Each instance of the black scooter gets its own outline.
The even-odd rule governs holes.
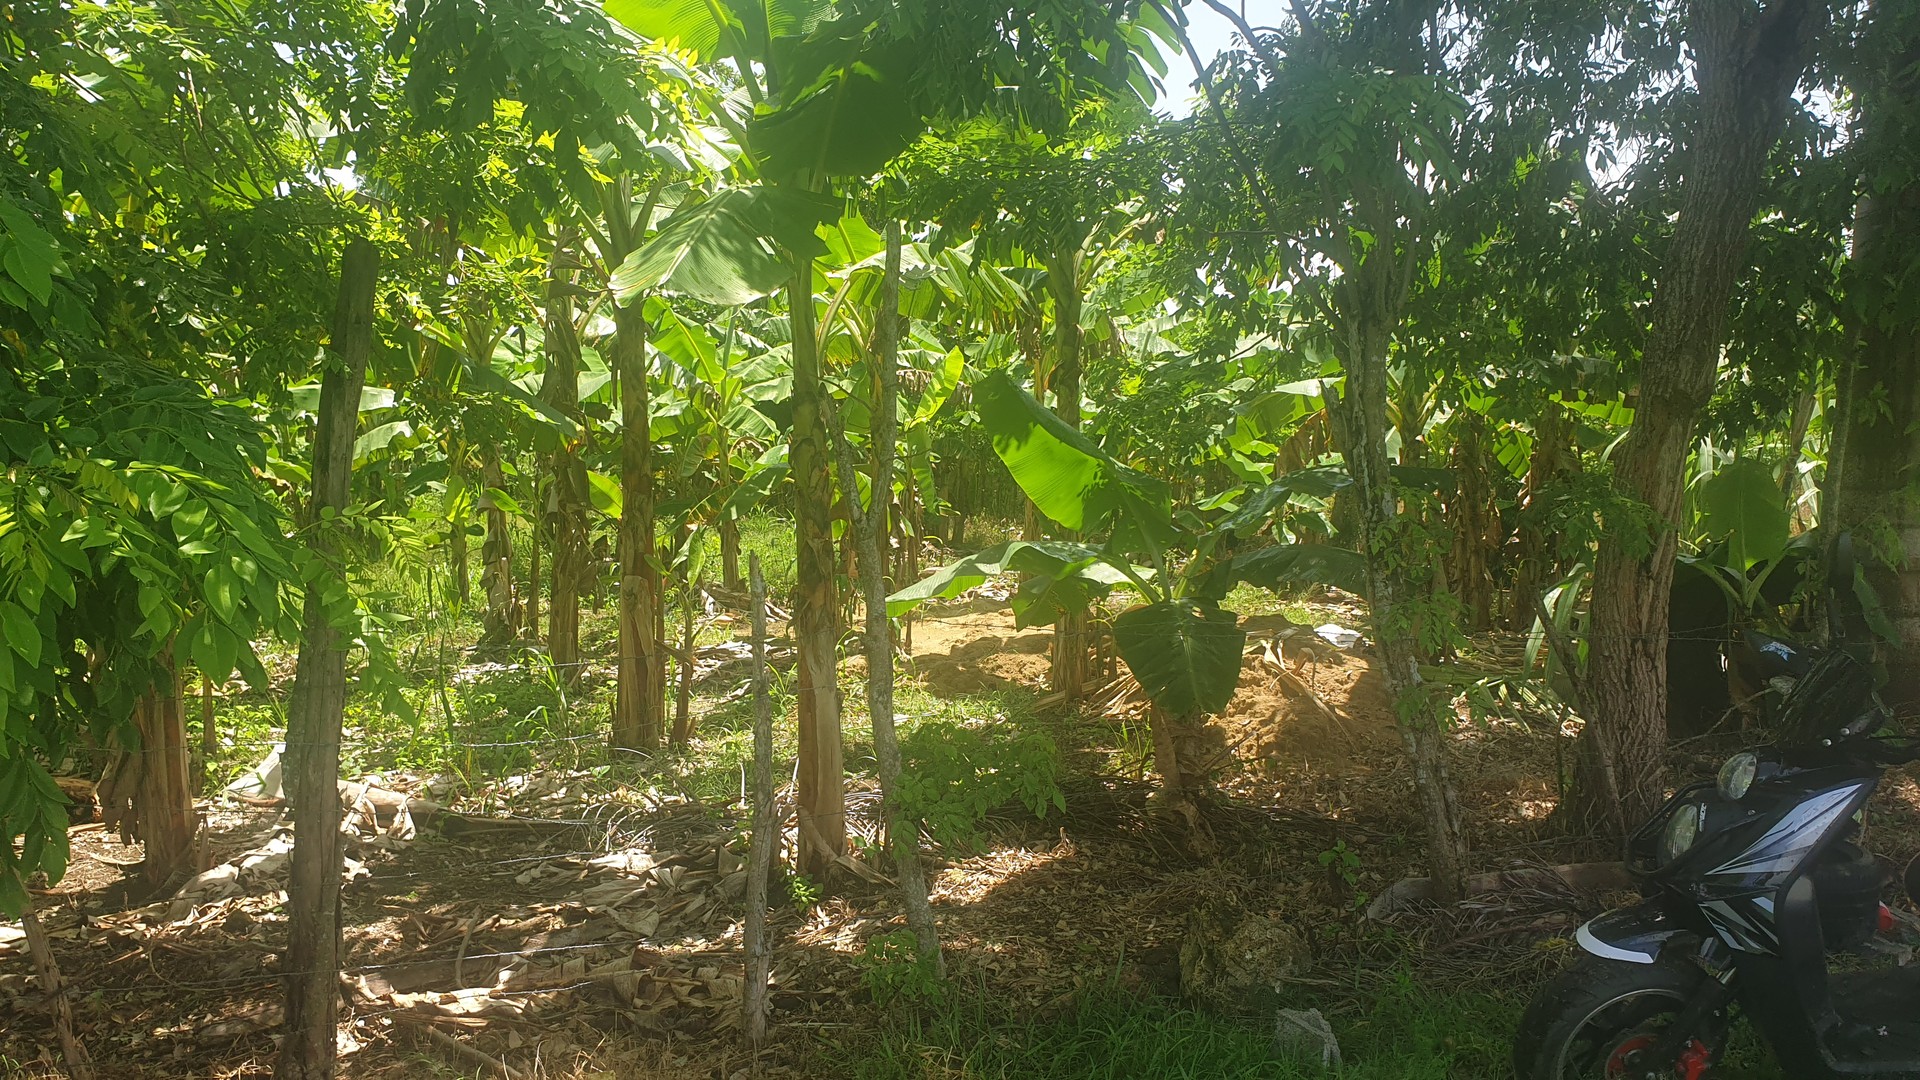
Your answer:
[[[1778,713],[1779,742],[1730,757],[1714,780],[1683,787],[1630,839],[1628,865],[1645,899],[1635,907],[1609,912],[1583,925],[1576,935],[1584,955],[1542,989],[1522,1017],[1513,1058],[1520,1080],[1702,1079],[1725,1047],[1734,1007],[1764,1036],[1788,1077],[1920,1075],[1920,965],[1845,972],[1830,971],[1828,956],[1860,946],[1893,923],[1880,898],[1884,876],[1878,863],[1856,843],[1862,810],[1888,769],[1920,759],[1920,743],[1875,735],[1888,719],[1867,670],[1839,649],[1815,659],[1783,641],[1750,639],[1780,684],[1791,682]]]

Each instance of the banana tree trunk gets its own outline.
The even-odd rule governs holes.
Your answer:
[[[612,725],[612,744],[617,747],[652,752],[661,745],[664,703],[664,653],[656,630],[661,594],[655,527],[655,484],[650,420],[649,364],[646,357],[646,325],[638,301],[615,310],[614,366],[619,380],[622,417],[622,513],[619,530],[620,585],[619,600],[619,659],[616,701]]]
[[[1578,467],[1578,453],[1572,442],[1572,427],[1562,406],[1549,400],[1534,425],[1532,453],[1520,496],[1514,576],[1505,618],[1510,628],[1524,630],[1532,626],[1547,583],[1558,574],[1558,564],[1545,528],[1547,500],[1557,482]]]
[[[117,830],[124,842],[141,841],[144,845],[143,879],[156,890],[189,870],[197,870],[195,851],[198,817],[192,806],[191,767],[183,686],[170,650],[159,657],[162,678],[137,700],[131,720],[137,740],[132,746],[117,747],[98,792],[106,828]]]
[[[1669,601],[1684,503],[1684,469],[1698,415],[1713,393],[1732,290],[1745,260],[1751,217],[1765,164],[1802,69],[1813,28],[1824,19],[1824,5],[1807,0],[1781,0],[1756,12],[1751,4],[1723,1],[1691,5],[1688,37],[1700,89],[1677,221],[1652,301],[1636,417],[1616,462],[1615,491],[1644,505],[1653,523],[1652,534],[1619,526],[1603,536],[1594,574],[1588,698],[1594,712],[1582,734],[1570,811],[1576,825],[1601,828],[1618,841],[1663,801],[1667,689],[1666,644]]]
[[[552,581],[549,604],[548,655],[563,679],[570,681],[579,674],[579,633],[580,597],[589,580],[588,511],[586,472],[576,443],[568,439],[552,456],[552,497],[550,518],[553,531]],[[574,320],[570,240],[564,236],[556,243],[549,273],[545,320],[547,364],[540,389],[540,397],[556,410],[578,420],[578,376],[582,355]]]
[[[737,520],[729,517],[721,519],[717,527],[721,549],[723,587],[731,592],[738,592],[742,589],[741,566],[741,542]]]
[[[482,643],[503,645],[510,643],[517,637],[518,627],[515,615],[515,586],[511,563],[511,543],[507,514],[484,492],[479,499],[485,518],[485,536],[482,548],[482,582],[487,601],[483,624]],[[496,450],[488,445],[483,454],[483,483],[487,489],[505,492],[505,479]]]
[[[1457,483],[1449,508],[1454,542],[1450,569],[1456,595],[1469,614],[1472,630],[1487,630],[1492,624],[1495,592],[1492,565],[1504,538],[1491,479],[1485,417],[1467,408],[1454,418],[1455,440],[1453,463]]]
[[[1083,331],[1081,325],[1083,303],[1079,252],[1069,252],[1048,261],[1048,280],[1054,303],[1053,365],[1049,382],[1055,398],[1054,412],[1068,426],[1077,430],[1081,424]],[[1089,614],[1083,606],[1063,613],[1054,626],[1050,690],[1072,702],[1084,696],[1089,672]]]
[[[832,455],[822,399],[826,392],[818,354],[813,303],[811,258],[796,258],[789,293],[794,381],[790,459],[795,498],[797,580],[792,622],[797,654],[798,769],[797,790],[802,874],[821,882],[846,846],[843,743],[836,659],[841,628],[835,577],[836,563],[833,530],[834,491],[830,473]]]
[[[284,1034],[274,1071],[275,1080],[329,1080],[334,1074],[339,994],[339,898],[342,867],[337,790],[340,740],[347,690],[347,643],[336,631],[321,588],[306,589],[301,642],[288,709],[286,776],[293,806],[294,838],[287,895],[288,945],[282,968],[288,973]],[[312,504],[317,521],[327,512],[344,513],[350,500],[352,457],[361,388],[374,343],[373,320],[379,256],[370,240],[350,239],[344,254],[328,364],[323,376],[314,452]],[[313,530],[311,543],[317,558],[336,582],[346,572],[334,531],[323,525]]]

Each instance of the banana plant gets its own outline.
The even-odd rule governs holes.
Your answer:
[[[1266,587],[1318,582],[1360,592],[1364,584],[1364,560],[1354,552],[1322,545],[1279,545],[1228,554],[1233,541],[1252,534],[1294,493],[1325,494],[1351,481],[1336,470],[1310,470],[1266,485],[1211,527],[1190,529],[1188,514],[1175,514],[1166,483],[1122,464],[999,371],[972,386],[973,398],[999,457],[1038,510],[1063,528],[1105,541],[1017,540],[959,560],[889,597],[889,614],[900,616],[930,600],[955,596],[1000,573],[1019,572],[1027,577],[1010,602],[1021,625],[1046,624],[1125,585],[1139,599],[1111,621],[1115,647],[1151,702],[1164,791],[1171,801],[1187,800],[1203,779],[1192,761],[1180,761],[1178,727],[1224,709],[1236,690],[1246,638],[1233,613],[1220,606],[1227,591],[1242,580]]]

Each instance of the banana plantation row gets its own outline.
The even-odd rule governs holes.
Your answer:
[[[1445,665],[1470,633],[1516,631],[1586,722],[1562,817],[1616,839],[1662,798],[1665,735],[1717,722],[1740,695],[1716,659],[1741,627],[1785,624],[1804,608],[1826,536],[1846,528],[1869,549],[1852,598],[1900,695],[1920,689],[1910,470],[1920,409],[1920,16],[1911,5],[1729,0],[1653,4],[1295,0],[1290,5],[1079,0],[1033,5],[897,0],[535,0],[11,6],[0,47],[0,634],[0,911],[19,913],[29,876],[64,871],[66,810],[51,774],[82,744],[113,748],[105,808],[164,880],[192,861],[187,683],[271,685],[255,646],[297,640],[286,736],[298,834],[288,972],[331,971],[339,862],[330,798],[350,694],[405,711],[381,570],[442,579],[483,616],[488,644],[540,641],[558,672],[614,661],[613,747],[650,753],[687,736],[693,717],[667,718],[674,629],[703,581],[743,591],[739,521],[756,510],[792,519],[797,687],[799,869],[819,880],[847,848],[839,663],[855,615],[877,660],[915,606],[1017,572],[1010,604],[1023,625],[1053,625],[1052,690],[1078,699],[1097,653],[1117,652],[1152,700],[1154,754],[1168,810],[1199,822],[1209,781],[1197,731],[1233,696],[1246,637],[1221,601],[1237,586],[1361,593],[1429,829],[1429,870],[1444,896],[1470,860],[1445,749],[1464,697]],[[279,1076],[331,1074],[332,978],[294,979]],[[925,553],[981,516],[1023,519],[1020,537],[936,569]],[[579,612],[610,597],[619,614],[612,657],[583,653]],[[1198,15],[1232,27],[1228,49],[1205,56],[1189,28]],[[871,701],[884,781],[893,707]]]

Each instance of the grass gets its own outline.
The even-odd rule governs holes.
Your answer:
[[[1318,1062],[1293,1062],[1275,1053],[1272,1028],[1139,998],[1108,988],[1084,995],[1076,1005],[1047,1016],[995,1006],[980,990],[920,1013],[901,1011],[889,1017],[875,1037],[844,1044],[826,1043],[821,1058],[837,1061],[854,1080],[1071,1080],[1290,1080],[1328,1075]],[[1459,1080],[1507,1076],[1510,1030],[1518,1004],[1494,997],[1456,994],[1402,980],[1377,1002],[1372,1015],[1333,1022],[1346,1066],[1337,1074],[1348,1080]]]
[[[1082,994],[1074,1005],[1042,1014],[996,1005],[982,987],[955,991],[938,1007],[884,1007],[878,1028],[843,1043],[821,1042],[819,1073],[863,1080],[1113,1078],[1292,1078],[1324,1075],[1317,1065],[1296,1067],[1274,1057],[1271,1027],[1127,995],[1113,987]],[[415,715],[393,716],[359,694],[349,704],[343,775],[401,770],[452,775],[477,783],[538,767],[579,768],[606,763],[603,737],[614,691],[610,680],[566,692],[536,651],[494,656],[478,665],[462,651],[477,638],[479,609],[450,610],[438,601],[447,581],[385,565],[378,573],[398,604],[416,610],[394,647],[414,685],[406,693]],[[1332,1020],[1348,1063],[1339,1075],[1353,1080],[1506,1077],[1512,1027],[1523,1000],[1426,986],[1404,977],[1369,981],[1385,989],[1292,1003],[1323,1008]],[[1058,748],[1062,773],[1135,772],[1151,757],[1147,734],[1079,711],[1041,712],[1031,692],[1014,690],[960,697],[939,697],[904,672],[894,697],[903,738],[929,725],[960,725],[1010,737],[1043,735]],[[652,774],[711,806],[738,800],[752,755],[752,703],[743,695],[696,698],[698,725],[690,747],[649,763],[617,762],[608,773]],[[222,700],[218,720],[226,751],[212,764],[210,781],[222,784],[259,760],[284,729],[280,706],[263,693]],[[783,598],[794,584],[792,525],[762,512],[741,521],[743,553],[760,553],[773,596]],[[853,775],[871,774],[873,758],[862,676],[843,675],[847,766]],[[776,775],[785,777],[797,752],[792,673],[774,673]],[[1243,585],[1225,603],[1243,615],[1281,614],[1306,626],[1322,621],[1306,604]],[[589,656],[605,656],[614,617],[610,598],[601,613],[582,613]],[[966,548],[991,547],[1018,524],[976,521],[968,528]],[[1765,1055],[1741,1045],[1725,1075],[1751,1080],[1778,1075],[1750,1065]],[[702,631],[702,644],[733,636],[741,627],[721,624]],[[719,576],[718,537],[708,536],[707,575]],[[678,632],[679,611],[669,610],[668,626]],[[712,686],[705,693],[724,696],[732,686]]]

